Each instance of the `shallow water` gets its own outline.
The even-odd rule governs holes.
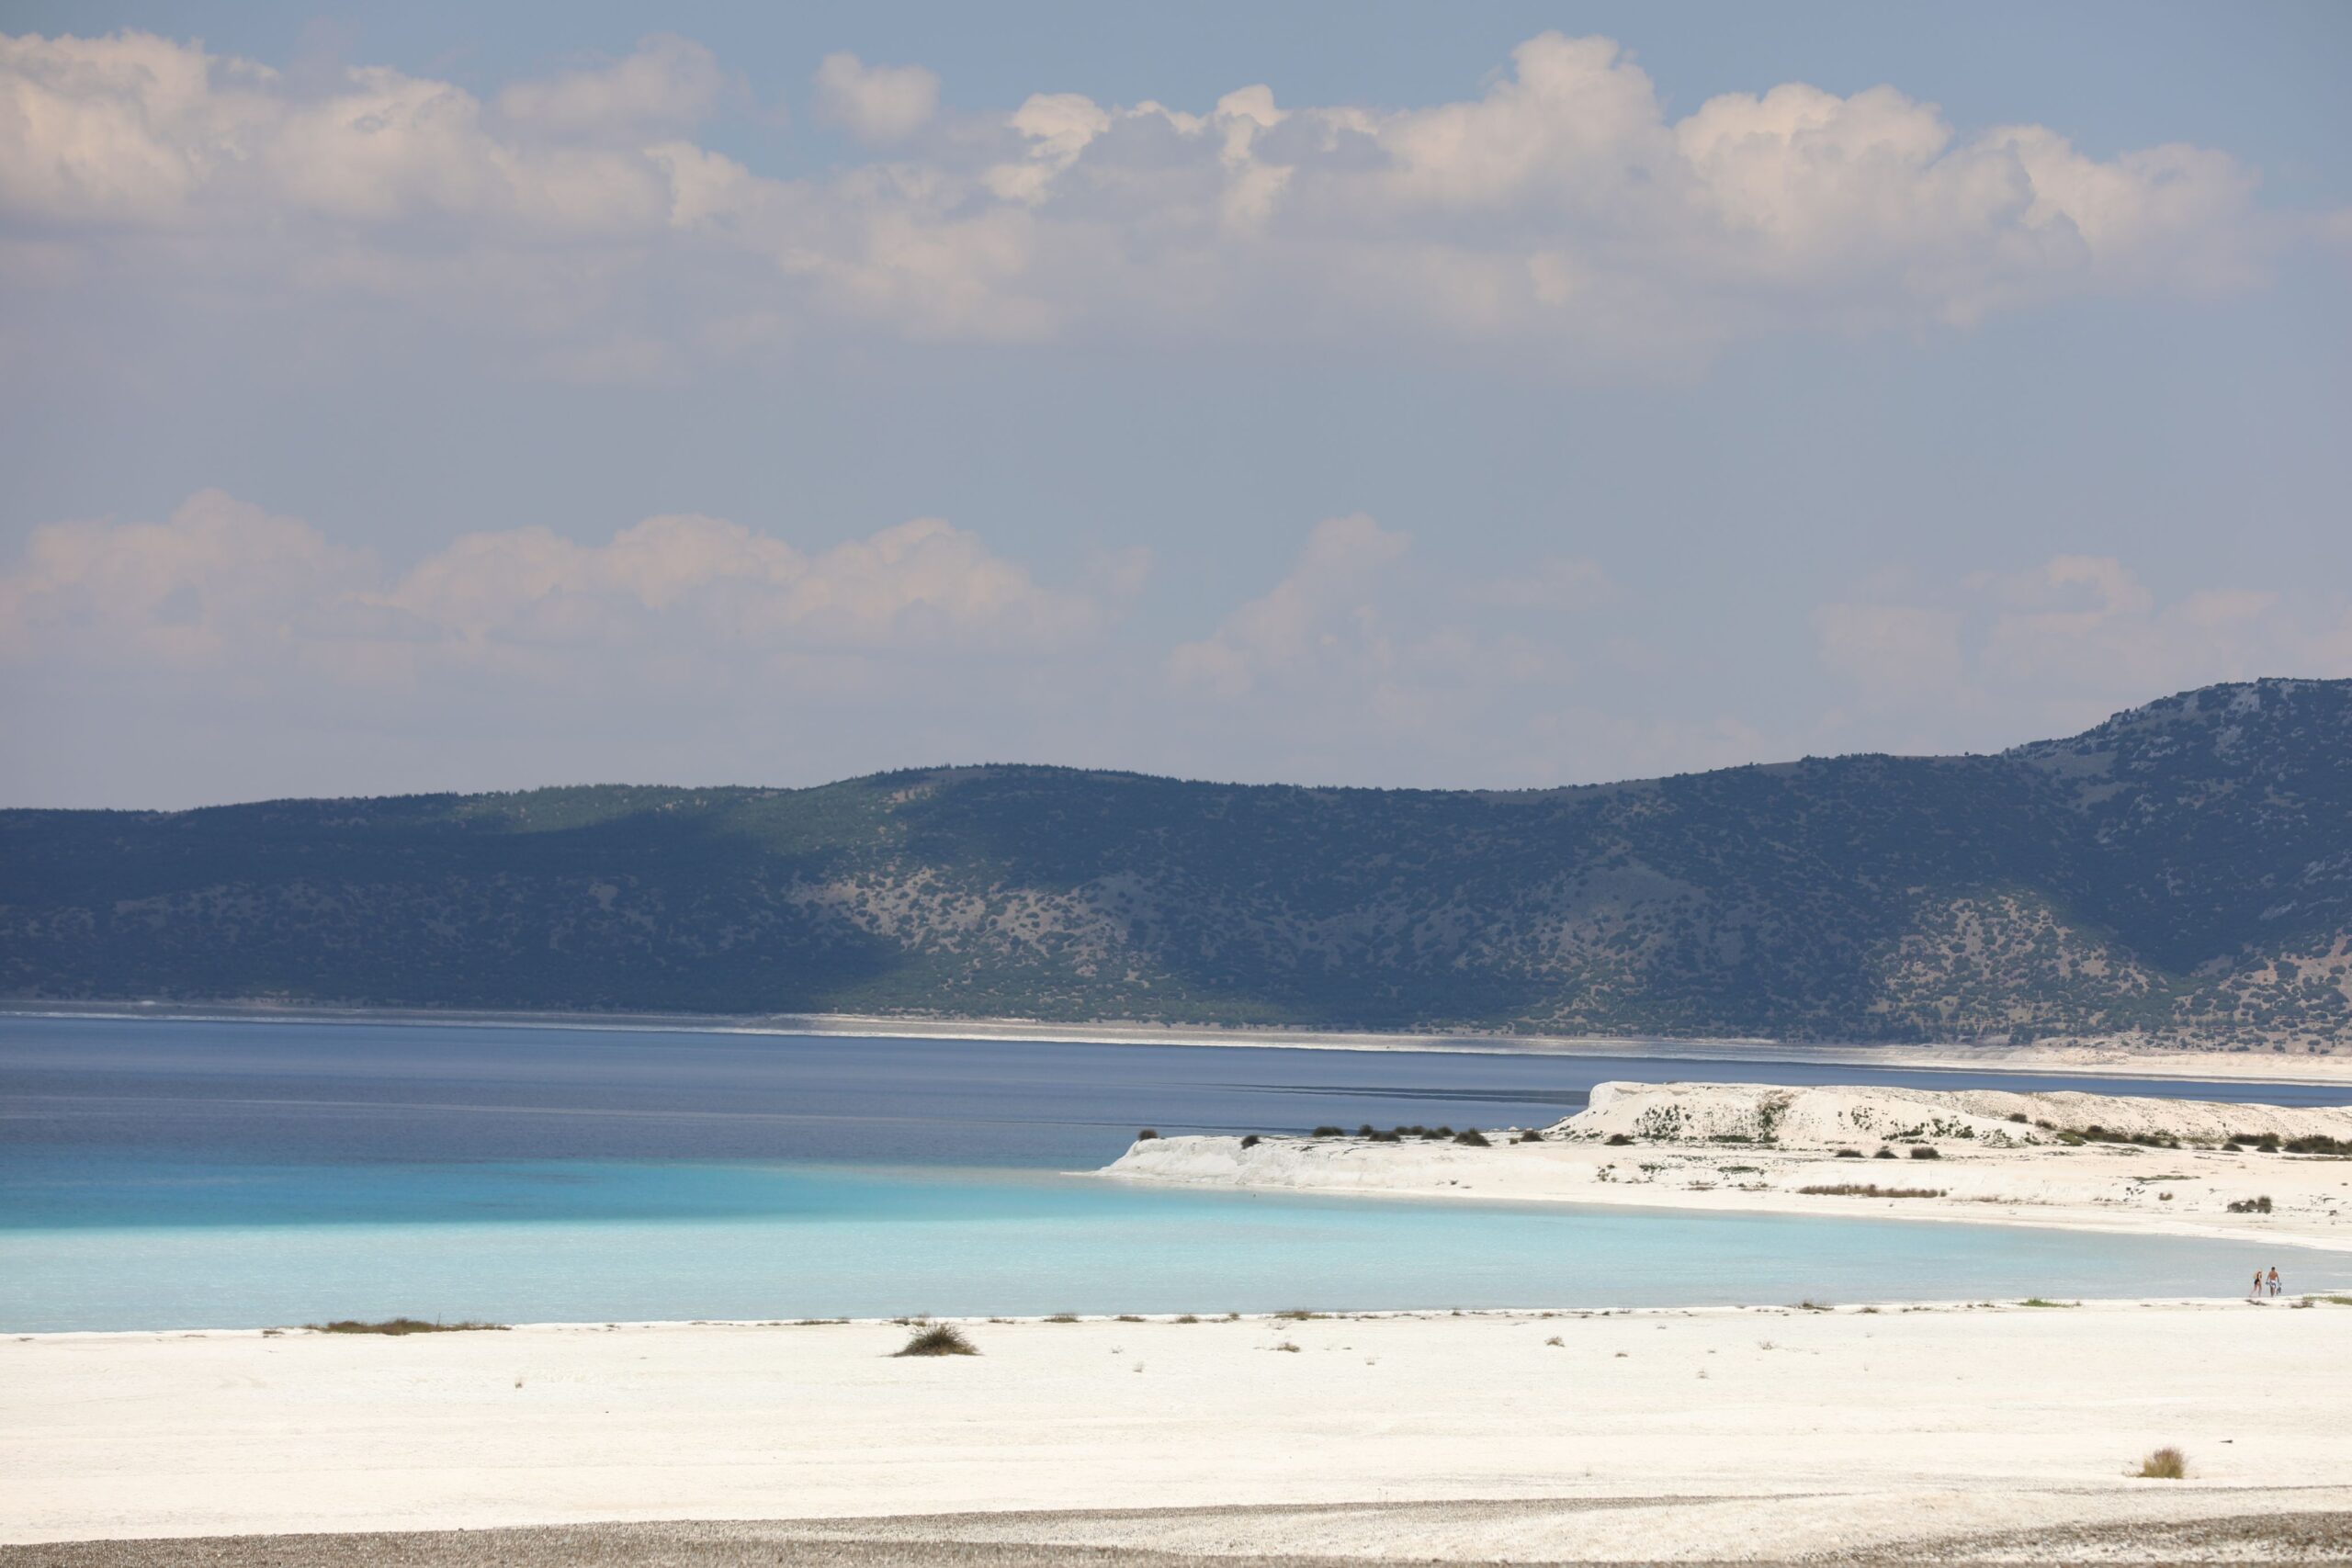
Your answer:
[[[2278,1263],[2296,1289],[2352,1283],[2352,1258],[2231,1244],[1936,1224],[1344,1199],[1146,1189],[1070,1176],[1115,1158],[1136,1129],[1294,1132],[1322,1122],[1539,1124],[1577,1109],[1593,1081],[1638,1077],[1985,1085],[1988,1077],[1744,1062],[1734,1068],[1617,1059],[746,1036],[481,1027],[0,1019],[0,1329],[249,1325],[400,1313],[516,1321],[1497,1305],[1560,1306],[2050,1295],[2230,1293],[2257,1263]],[[2208,1097],[2342,1101],[2340,1090],[2014,1077],[2006,1083]]]

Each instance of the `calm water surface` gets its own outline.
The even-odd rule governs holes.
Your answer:
[[[1593,1082],[1625,1077],[2095,1089],[2109,1092],[2341,1104],[2341,1089],[1957,1074],[1786,1064],[739,1035],[501,1027],[0,1018],[0,1329],[254,1325],[394,1312],[539,1320],[1422,1306],[1574,1305],[2080,1293],[2225,1293],[2259,1261],[2277,1262],[2300,1288],[2352,1283],[2352,1269],[2324,1255],[2222,1244],[1897,1222],[1655,1213],[1137,1189],[1076,1177],[1115,1157],[1136,1130],[1302,1132],[1320,1122],[1541,1125],[1580,1108]]]

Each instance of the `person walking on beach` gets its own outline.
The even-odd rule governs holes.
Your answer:
[[[2274,1266],[2268,1270],[2267,1280],[2268,1294],[2275,1297],[2280,1293],[2281,1286],[2277,1268]]]
[[[2252,1287],[2249,1299],[2260,1299],[2264,1292],[2264,1277],[2261,1269],[2257,1268],[2254,1272]]]

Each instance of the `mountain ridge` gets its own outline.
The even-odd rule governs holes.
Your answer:
[[[1175,1023],[1907,1041],[2123,1039],[2152,1045],[2332,1052],[2352,1038],[2352,681],[2266,680],[2196,689],[2122,712],[2078,735],[1952,758],[1857,754],[1553,790],[1445,791],[1226,784],[1007,763],[899,771],[803,789],[571,786],[514,794],[272,801],[177,812],[0,811],[0,995],[27,999],[116,997],[437,1007],[1135,1019]]]

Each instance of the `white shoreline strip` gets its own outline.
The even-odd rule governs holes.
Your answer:
[[[2170,1078],[2344,1089],[2352,1093],[2352,1055],[2280,1057],[2250,1052],[2136,1051],[2121,1046],[2037,1047],[1788,1042],[1761,1037],[1671,1038],[1632,1036],[1489,1035],[1471,1032],[1394,1033],[1164,1025],[1120,1021],[1069,1024],[1014,1019],[919,1019],[853,1014],[634,1015],[251,1006],[130,1001],[73,1005],[0,999],[0,1015],[40,1019],[555,1029],[604,1032],[915,1039],[1057,1044],[1138,1045],[1521,1056],[1641,1058],[1735,1066],[1776,1063],[2058,1077]]]

